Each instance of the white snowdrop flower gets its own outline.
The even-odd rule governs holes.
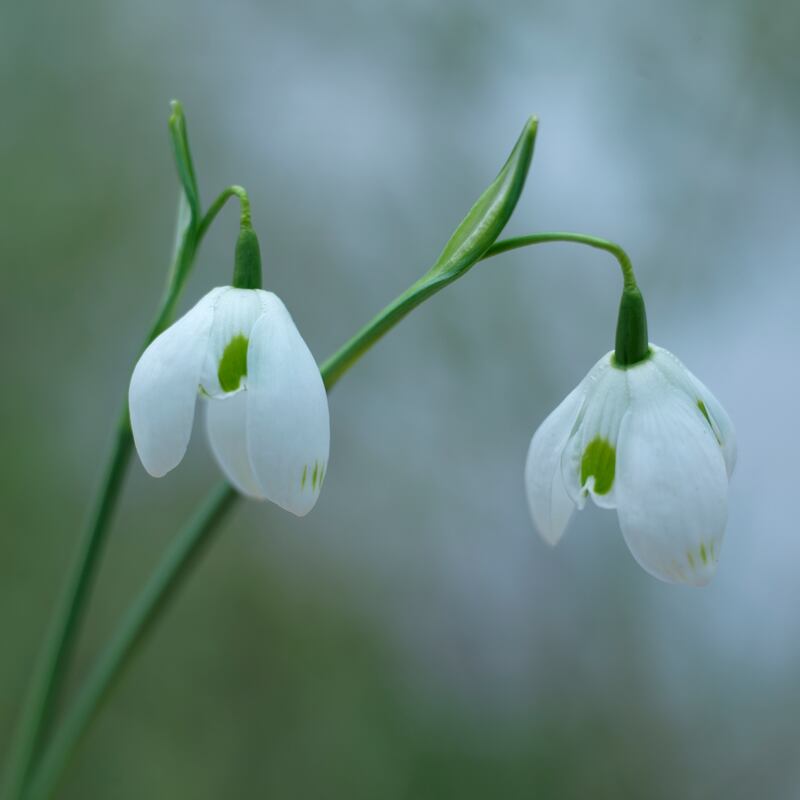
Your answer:
[[[130,417],[136,448],[146,471],[160,478],[180,463],[188,446],[198,397],[206,404],[206,424],[212,450],[226,476],[240,492],[255,499],[267,499],[299,516],[307,514],[316,503],[326,472],[329,454],[329,412],[326,392],[317,364],[281,300],[273,293],[259,289],[226,286],[213,289],[188,312],[152,342],[135,366],[129,390]]]
[[[735,433],[729,417],[712,393],[671,353],[648,342],[645,306],[627,255],[617,245],[602,243],[621,262],[624,284],[617,325],[615,350],[605,355],[541,425],[531,440],[525,470],[525,482],[531,515],[541,536],[552,546],[560,540],[575,507],[582,509],[589,495],[601,508],[616,509],[622,533],[634,557],[645,570],[663,581],[704,585],[715,572],[727,519],[728,482],[736,461]]]
[[[711,392],[670,352],[650,344],[648,356],[627,368],[617,366],[613,351],[604,356],[542,424],[532,438],[524,474],[531,515],[542,537],[553,546],[560,540],[575,507],[582,508],[589,495],[600,508],[616,508],[622,533],[634,557],[649,573],[665,581],[705,585],[714,573],[726,524],[728,480],[736,460],[735,434],[729,417]]]

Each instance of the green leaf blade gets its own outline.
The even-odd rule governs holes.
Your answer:
[[[171,143],[179,179],[191,212],[192,227],[196,226],[200,216],[200,198],[189,146],[186,121],[182,106],[179,101],[173,100],[171,104],[172,112],[168,121]]]

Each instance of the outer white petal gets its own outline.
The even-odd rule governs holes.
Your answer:
[[[224,286],[216,305],[207,356],[204,363],[200,381],[204,392],[211,397],[220,397],[234,392],[226,392],[220,385],[218,375],[220,363],[225,350],[235,337],[241,336],[249,340],[253,326],[263,312],[263,298],[267,293],[261,290],[241,289]],[[241,391],[247,383],[244,378],[235,391]]]
[[[250,459],[256,479],[265,497],[299,516],[307,514],[316,502],[328,464],[330,432],[327,396],[317,364],[280,299],[272,293],[261,292],[264,312],[252,328],[248,353],[248,385],[247,442]]]
[[[619,436],[617,468],[617,494],[619,521],[625,539],[636,560],[649,572],[662,580],[700,585],[708,582],[713,574],[720,551],[727,515],[727,474],[722,452],[711,429],[686,394],[675,388],[659,370],[628,370],[632,398],[630,411],[623,420]]]
[[[526,463],[524,477],[529,508],[536,528],[544,540],[551,545],[557,544],[566,528],[575,506],[564,488],[561,471],[561,456],[579,413],[585,396],[584,386],[580,383],[543,422],[532,437]]]
[[[584,454],[598,439],[612,448],[612,459],[616,453],[618,435],[621,422],[628,408],[628,399],[627,371],[610,366],[610,353],[607,368],[598,367],[592,377],[581,418],[564,450],[562,461],[563,480],[566,490],[576,505],[581,509],[590,494],[597,505],[604,508],[616,508],[616,475],[609,489],[601,485],[602,494],[595,490],[598,486],[592,473],[582,481]]]
[[[247,449],[246,434],[247,391],[232,394],[222,399],[209,399],[206,403],[206,426],[212,450],[219,464],[229,481],[242,493],[256,499],[264,499],[253,472]]]
[[[153,341],[142,355],[134,369],[129,389],[129,408],[134,441],[141,460],[146,470],[155,477],[161,477],[175,467],[183,459],[191,434],[200,372],[206,355],[216,299],[223,290],[218,288],[208,293],[188,312]]]
[[[654,360],[670,381],[684,388],[697,405],[698,411],[703,414],[699,404],[701,400],[708,415],[707,421],[711,426],[722,449],[729,477],[732,473],[736,464],[737,450],[735,431],[732,423],[727,413],[711,391],[675,356],[667,350],[651,345]]]

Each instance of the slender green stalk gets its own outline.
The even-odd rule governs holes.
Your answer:
[[[25,800],[47,800],[56,788],[65,767],[94,717],[135,651],[145,638],[163,607],[189,573],[200,551],[208,542],[216,522],[220,521],[237,496],[231,487],[224,485],[213,491],[194,518],[179,535],[150,580],[131,608],[114,638],[106,648],[44,756]],[[427,283],[423,281],[416,283],[386,307],[321,366],[320,370],[328,392],[355,363],[410,311],[450,281]],[[495,244],[486,251],[480,260],[530,245],[557,242],[570,242],[588,245],[614,254],[622,264],[627,264],[631,278],[630,261],[620,246],[604,240],[570,233],[547,233],[505,240]]]
[[[349,368],[359,360],[361,356],[411,311],[447,283],[441,280],[427,285],[415,284],[389,304],[361,329],[337,351],[323,363],[320,369],[326,388],[330,389]]]
[[[78,555],[62,600],[51,623],[30,687],[9,760],[9,771],[6,776],[5,791],[9,798],[18,797],[28,774],[37,747],[50,720],[55,700],[63,679],[63,667],[68,661],[90,589],[92,576],[103,548],[104,538],[125,473],[132,442],[126,408],[118,424],[112,453],[106,468],[98,499],[80,540]]]
[[[79,541],[76,559],[63,594],[49,628],[26,698],[9,758],[3,796],[11,800],[19,797],[30,773],[36,752],[49,726],[91,591],[99,560],[103,551],[109,526],[121,489],[133,444],[126,398],[119,418],[112,450],[95,503]],[[162,304],[143,345],[142,350],[169,325],[201,240],[215,217],[229,197],[240,194],[240,186],[223,192],[196,227],[189,226],[176,251]]]
[[[605,251],[613,255],[619,263],[623,275],[624,289],[637,289],[637,284],[630,259],[622,247],[617,244],[597,237],[571,232],[549,232],[512,238],[495,243],[486,252],[483,257],[484,259],[516,249],[538,244],[563,242],[580,244]]]
[[[171,545],[150,579],[122,621],[111,641],[93,670],[64,723],[57,732],[25,797],[30,799],[50,797],[56,788],[64,767],[90,722],[101,706],[115,682],[120,678],[131,655],[150,630],[210,541],[210,535],[233,507],[239,496],[235,489],[225,482],[214,489]]]
[[[381,337],[411,311],[425,300],[443,288],[463,273],[430,279],[427,275],[419,280],[382,310],[351,339],[323,363],[321,369],[326,387],[330,388],[349,367],[354,363]],[[560,242],[581,244],[608,252],[615,256],[621,267],[625,287],[635,289],[636,283],[630,259],[620,245],[600,238],[572,232],[550,232],[513,238],[493,243],[478,260],[482,261],[506,252],[534,245]]]
[[[520,237],[496,243],[487,252],[484,257],[495,255],[520,247],[536,244],[554,242],[569,242],[582,244],[609,252],[618,260],[623,276],[623,289],[619,309],[615,341],[614,362],[617,367],[623,369],[641,362],[649,357],[650,351],[645,304],[637,284],[630,259],[624,250],[617,244],[595,237],[574,233],[554,232]]]
[[[235,196],[239,199],[241,207],[241,225],[251,226],[251,215],[249,198],[242,186],[232,185],[221,192],[209,208],[206,214],[200,222],[198,226],[197,235],[199,239],[202,239],[213,220],[228,200]]]

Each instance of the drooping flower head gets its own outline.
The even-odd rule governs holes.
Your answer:
[[[736,461],[735,435],[730,419],[712,393],[670,352],[648,343],[644,305],[635,286],[626,288],[620,310],[616,350],[606,354],[580,383],[541,425],[532,438],[525,469],[527,496],[533,520],[542,537],[553,546],[559,541],[575,508],[582,508],[590,496],[599,507],[617,510],[621,531],[632,553],[645,570],[664,581],[703,585],[711,579],[719,556],[727,518],[728,481]]]
[[[243,494],[258,499],[268,499],[295,514],[304,515],[314,506],[324,479],[329,457],[329,415],[326,391],[316,363],[283,303],[275,294],[261,289],[226,286],[212,289],[194,307],[150,344],[135,366],[129,390],[130,417],[136,448],[147,472],[160,478],[181,462],[189,442],[198,398],[206,407],[206,425],[213,453],[231,483]],[[241,235],[237,251],[237,264],[243,250]],[[234,283],[254,283],[252,276],[246,281],[235,279]],[[257,257],[258,279],[260,284],[260,261]]]

